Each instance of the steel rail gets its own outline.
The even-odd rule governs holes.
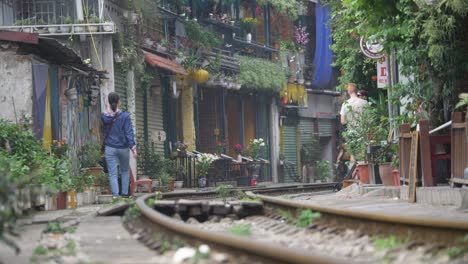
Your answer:
[[[202,230],[196,227],[180,222],[174,221],[174,219],[158,212],[146,204],[147,200],[157,195],[155,194],[148,194],[137,199],[136,204],[140,211],[142,216],[148,220],[153,224],[170,231],[176,235],[195,240],[232,251],[240,252],[255,256],[272,262],[267,263],[296,263],[300,264],[323,263],[344,263],[345,259],[339,259],[320,254],[313,254],[304,250],[296,250],[281,246],[264,242],[260,243],[248,238],[239,237],[233,235]]]
[[[459,219],[444,220],[440,219],[431,219],[419,217],[399,215],[391,215],[378,213],[357,211],[349,209],[340,209],[294,201],[265,195],[257,194],[251,191],[247,191],[246,194],[248,197],[261,199],[266,206],[270,206],[296,210],[299,209],[309,209],[313,211],[320,212],[327,219],[334,219],[334,222],[344,225],[348,224],[350,228],[355,228],[357,223],[364,223],[366,230],[371,232],[376,231],[381,232],[388,228],[392,231],[404,229],[404,233],[413,235],[414,238],[421,237],[430,238],[432,233],[432,239],[440,238],[442,242],[453,243],[457,240],[453,237],[460,237],[468,233],[468,221]],[[374,228],[367,224],[372,223],[382,228]],[[353,220],[346,223],[347,219]]]
[[[314,183],[309,183],[305,184],[297,184],[285,186],[267,187],[258,187],[250,188],[252,187],[233,188],[231,192],[240,191],[253,191],[256,193],[273,193],[280,192],[284,193],[297,191],[298,192],[302,191],[321,190],[323,189],[330,190],[337,184],[335,183],[322,183],[318,184]],[[215,195],[217,194],[215,190],[208,191],[204,191],[196,192],[192,191],[184,192],[172,192],[162,193],[162,198],[180,198],[188,196],[202,196],[200,197],[211,195]]]

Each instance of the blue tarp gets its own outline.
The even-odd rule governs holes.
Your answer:
[[[315,75],[313,81],[313,88],[327,89],[330,84],[332,76],[332,52],[330,49],[330,45],[332,44],[331,29],[328,23],[330,18],[330,12],[329,8],[321,6],[320,4],[316,4],[316,45],[315,56],[313,60],[313,64],[315,65]]]

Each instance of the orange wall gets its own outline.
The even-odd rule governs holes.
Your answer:
[[[256,107],[255,102],[253,98],[249,96],[250,97],[243,97],[244,105],[244,146],[248,146],[250,139],[254,139],[255,137],[256,114]]]
[[[240,140],[240,131],[241,123],[240,125],[241,118],[240,114],[241,114],[240,102],[238,97],[232,96],[228,96],[226,102],[227,126],[226,130],[227,134],[228,155],[229,155],[235,158],[236,154],[233,148],[234,145],[239,143],[244,145]]]

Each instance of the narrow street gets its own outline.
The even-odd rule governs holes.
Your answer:
[[[445,0],[345,1],[335,0],[0,0],[0,263],[350,263],[468,263],[468,13],[468,0]]]

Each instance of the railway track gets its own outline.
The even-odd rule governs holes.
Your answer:
[[[436,219],[421,219],[420,217],[400,216],[391,216],[368,212],[357,212],[352,210],[342,209],[338,209],[322,206],[309,204],[292,200],[282,199],[278,197],[269,196],[248,191],[246,193],[248,197],[261,199],[266,207],[278,208],[289,211],[293,215],[297,214],[298,209],[308,209],[322,214],[318,224],[334,225],[343,228],[349,228],[361,231],[366,234],[373,235],[377,234],[396,235],[403,238],[409,238],[413,241],[423,242],[426,241],[437,241],[441,243],[449,245],[462,238],[468,233],[468,221],[461,219],[454,219],[447,221]]]
[[[453,242],[456,238],[468,233],[468,223],[461,222],[453,223],[446,223],[435,220],[429,220],[421,222],[421,219],[413,219],[406,217],[396,217],[390,218],[375,214],[357,214],[351,211],[334,209],[306,204],[273,196],[273,195],[310,192],[329,191],[333,189],[334,184],[305,184],[285,187],[272,187],[249,189],[243,189],[249,197],[263,200],[266,215],[246,218],[246,222],[257,226],[261,226],[275,234],[285,237],[304,237],[303,244],[314,243],[313,239],[309,242],[306,237],[312,234],[296,228],[292,225],[286,225],[287,219],[275,212],[279,210],[285,211],[296,217],[301,210],[308,209],[316,212],[320,212],[322,216],[317,224],[334,231],[338,228],[350,228],[359,230],[366,234],[395,234],[403,237],[410,235],[412,239],[424,241],[429,238],[438,241]],[[179,237],[190,244],[198,245],[204,243],[208,244],[214,248],[238,256],[242,255],[251,260],[261,263],[338,263],[351,262],[343,258],[336,258],[328,256],[330,252],[317,251],[306,247],[296,246],[289,247],[281,244],[288,242],[269,243],[233,235],[204,228],[204,224],[188,224],[158,212],[146,204],[146,200],[153,198],[156,194],[151,194],[138,198],[136,204],[140,211],[142,222],[147,226],[151,226],[152,230],[167,237]],[[163,194],[163,199],[210,199],[216,196],[216,192],[183,193],[169,193]],[[356,239],[362,236],[358,235]]]

